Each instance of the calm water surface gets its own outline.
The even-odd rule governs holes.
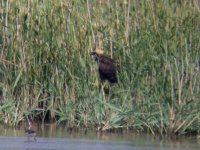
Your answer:
[[[119,133],[101,133],[93,131],[88,131],[87,133],[83,130],[76,132],[68,132],[65,127],[60,127],[53,125],[38,125],[31,128],[37,131],[37,142],[31,137],[27,137],[24,132],[24,127],[16,128],[8,128],[4,126],[0,126],[0,150],[80,150],[78,149],[85,150],[144,150],[200,150],[200,138],[196,137],[184,137],[177,139],[163,138],[151,136],[152,135],[134,133],[130,133],[127,131],[123,132],[123,134]]]

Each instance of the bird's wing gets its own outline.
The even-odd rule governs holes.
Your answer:
[[[116,72],[116,67],[112,62],[108,61],[101,61],[99,64],[99,71],[100,69],[102,73],[109,74],[115,74]]]
[[[115,64],[115,61],[111,58],[108,57],[104,55],[99,55],[99,60],[101,63],[108,64]]]
[[[104,55],[100,55],[99,58],[99,69],[106,73],[106,72],[109,73],[115,73],[117,68],[116,65],[115,61],[112,59]]]

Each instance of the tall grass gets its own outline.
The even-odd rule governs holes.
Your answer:
[[[26,0],[9,0],[5,1],[1,0],[0,5],[0,113],[0,121],[12,125],[16,125],[28,118],[35,120],[52,120],[58,123],[65,122],[70,127],[90,127],[105,130],[119,128],[135,129],[141,131],[148,131],[154,134],[158,132],[162,134],[169,133],[184,134],[190,132],[199,133],[200,125],[200,43],[199,39],[200,19],[200,5],[198,0],[189,1],[167,0],[156,1],[116,0],[82,0],[78,1],[74,0],[67,1],[61,0]],[[90,55],[92,47],[100,43],[106,54],[116,59],[117,63],[121,66],[120,83],[111,87],[110,95],[104,96],[99,89],[99,84],[97,68]]]

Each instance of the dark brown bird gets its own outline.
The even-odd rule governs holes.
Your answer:
[[[25,132],[27,136],[28,137],[28,142],[30,139],[29,138],[32,137],[34,138],[34,141],[38,141],[36,139],[36,131],[33,131],[35,130],[25,128]]]
[[[114,60],[104,55],[103,55],[102,51],[95,51],[90,54],[94,57],[94,58],[98,65],[98,68],[101,81],[105,81],[106,80],[110,82],[111,83],[117,83],[118,81],[117,75],[119,71],[119,67],[115,64]]]

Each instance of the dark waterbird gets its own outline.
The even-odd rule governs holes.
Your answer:
[[[33,137],[34,141],[38,141],[36,139],[36,131],[33,131],[35,130],[25,128],[25,134],[27,135],[28,139],[29,142],[29,138],[32,137]]]
[[[120,68],[119,70],[119,66],[116,65],[115,61],[111,58],[103,54],[103,51],[99,49],[94,50],[91,54],[94,58],[98,65],[98,69],[101,81],[102,82],[108,80],[106,81],[110,81],[108,82],[112,84],[114,83],[118,83],[117,73],[118,75]]]

